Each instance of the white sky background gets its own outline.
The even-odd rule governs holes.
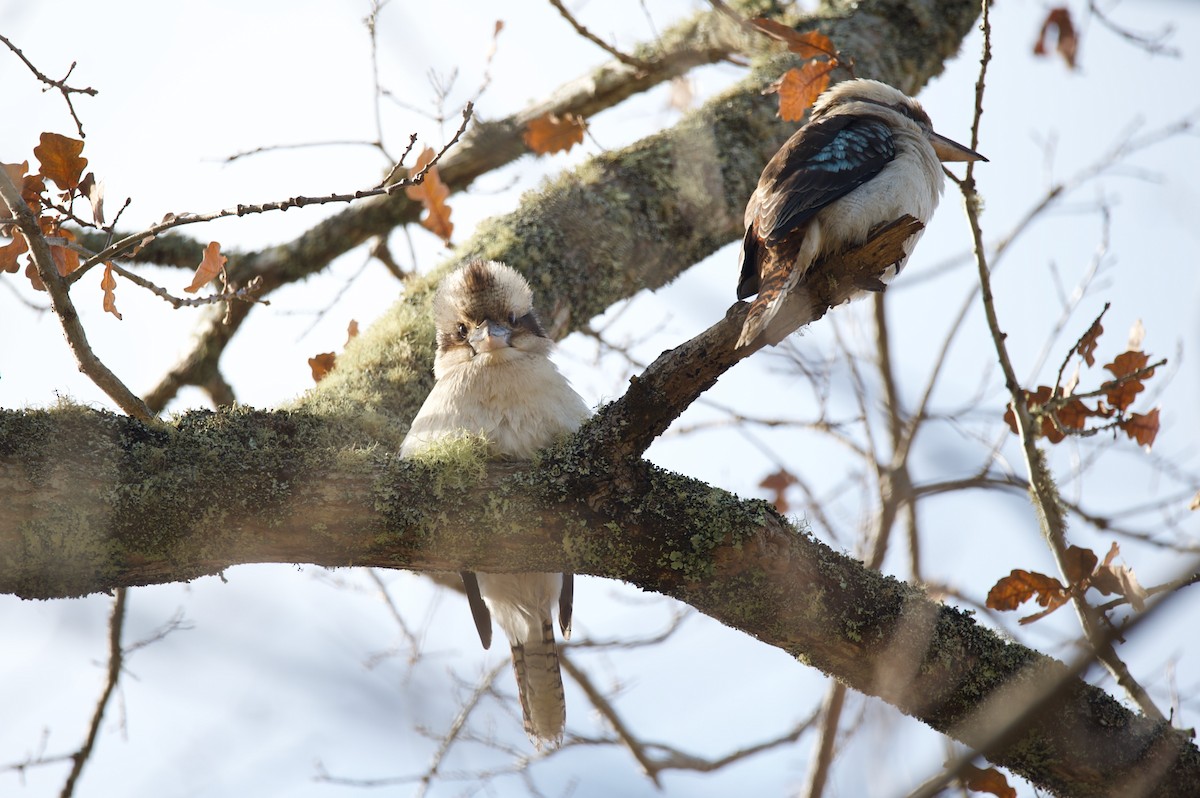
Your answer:
[[[428,657],[409,669],[405,652],[367,669],[368,657],[403,643],[384,607],[360,574],[283,566],[233,568],[226,577],[131,591],[126,641],[144,638],[181,608],[192,627],[136,653],[76,795],[223,796],[408,794],[409,787],[366,790],[315,783],[316,761],[337,775],[366,778],[421,773],[436,748],[412,724],[443,731],[481,673],[508,657],[501,644],[481,653],[464,603],[405,573],[387,575],[410,625],[424,633]],[[86,130],[89,168],[106,181],[110,215],[131,195],[121,228],[143,227],[173,213],[373,186],[386,164],[365,146],[287,150],[224,165],[226,155],[265,145],[375,137],[364,2],[30,3],[0,0],[0,30],[53,77],[78,60],[72,84],[98,88],[99,97],[74,99]],[[1041,219],[1011,252],[996,277],[998,311],[1023,380],[1050,382],[1064,352],[1109,300],[1101,357],[1119,353],[1134,319],[1145,319],[1147,351],[1172,360],[1155,454],[1197,472],[1198,350],[1200,153],[1195,136],[1176,139],[1134,157],[1123,175],[1089,183]],[[1159,1],[1117,6],[1112,18],[1140,31],[1174,23],[1181,59],[1148,56],[1093,22],[1083,30],[1080,71],[1028,54],[1045,6],[1024,0],[994,10],[995,52],[980,148],[992,161],[978,168],[988,238],[1000,239],[1050,185],[1099,160],[1138,119],[1146,132],[1200,109],[1200,20],[1192,4]],[[825,693],[824,679],[780,652],[695,615],[665,647],[576,657],[602,686],[623,685],[619,709],[639,735],[716,756],[778,734],[809,713]],[[408,104],[427,109],[433,94],[426,74],[459,72],[447,105],[447,129],[384,102],[384,134],[395,153],[413,131],[435,146],[453,131],[461,104],[478,86],[495,18],[506,21],[479,118],[503,117],[606,59],[544,4],[463,2],[389,6],[381,17],[381,80]],[[0,766],[36,750],[45,728],[48,754],[75,750],[102,684],[110,599],[31,603],[0,596]],[[261,408],[281,404],[311,385],[307,357],[342,347],[350,318],[366,325],[398,297],[399,287],[380,265],[371,262],[309,333],[309,325],[368,258],[361,250],[340,259],[322,276],[277,292],[244,328],[221,362],[241,401]],[[1026,500],[960,494],[923,504],[925,575],[982,599],[991,583],[1014,567],[1054,572]],[[968,266],[922,280],[970,243],[956,189],[949,185],[941,210],[889,299],[902,390],[911,407],[972,276]],[[822,490],[831,490],[845,455],[811,434],[749,426],[664,438],[650,450],[654,461],[744,495],[763,495],[757,484],[779,458]],[[45,302],[19,274],[0,276],[0,407],[47,406],[60,395],[101,408],[112,404],[76,371],[55,319],[26,305]],[[122,281],[116,292],[124,322],[101,312],[98,271],[73,293],[96,352],[136,391],[147,391],[187,348],[193,317]],[[592,119],[592,137],[569,155],[523,159],[451,199],[456,241],[467,240],[476,221],[506,211],[544,176],[677,121],[663,88]],[[846,717],[885,721],[848,743],[829,794],[893,796],[932,774],[946,755],[940,737],[874,702],[855,699]],[[717,320],[733,299],[737,251],[729,246],[656,295],[639,297],[609,331],[645,362]],[[1122,649],[1135,673],[1167,707],[1172,662],[1183,727],[1197,723],[1200,652],[1194,639],[1196,599],[1185,596]],[[1066,494],[1104,512],[1177,494],[1181,484],[1152,474],[1140,449],[1123,440],[1106,457],[1111,466],[1073,484],[1069,474],[1095,447],[1059,446],[1052,459]],[[19,60],[0,51],[0,161],[30,160],[41,130],[75,135],[60,96],[42,92]],[[726,376],[708,398],[754,416],[807,419],[817,415],[806,383],[779,356],[764,352]],[[813,737],[708,776],[667,773],[663,792],[673,795],[784,794],[802,787]],[[579,748],[535,768],[535,784],[549,795],[655,795],[625,750]],[[671,604],[612,583],[581,578],[576,597],[576,634],[608,639],[653,634],[670,619]],[[977,307],[967,319],[934,408],[1000,417],[1002,384]],[[980,42],[976,35],[920,97],[941,133],[966,142]],[[339,208],[332,206],[183,228],[183,233],[244,251],[289,239]],[[557,358],[590,403],[620,394],[628,365],[586,339],[568,339]],[[1095,256],[1101,239],[1098,203],[1112,207],[1111,240],[1096,281],[1037,372],[1036,359],[1060,312],[1051,265],[1069,293]],[[969,474],[982,464],[949,423],[935,427],[913,467],[919,480]],[[595,32],[625,48],[654,35],[638,2],[571,4]],[[833,328],[861,346],[869,332],[869,306],[842,309],[795,343],[810,358],[834,352]],[[1023,640],[1055,656],[1070,657],[1076,622],[1065,612],[1021,632]],[[1120,540],[1125,560],[1147,585],[1175,575],[1183,558]],[[57,795],[65,767],[0,774],[0,794]],[[569,729],[590,734],[601,728],[580,691],[567,679]],[[700,98],[741,77],[742,69],[722,64],[694,75]],[[852,490],[826,507],[848,529],[868,513]],[[447,773],[508,760],[466,745],[447,763]],[[647,1],[658,30],[702,3]],[[419,228],[411,234],[421,269],[433,268],[444,249]],[[524,751],[519,719],[494,712],[489,730]],[[1075,523],[1076,542],[1103,552],[1112,540]],[[147,274],[179,294],[190,276],[163,269]],[[856,412],[844,380],[833,396],[835,418]],[[886,569],[905,576],[907,552],[897,542]],[[701,405],[682,424],[728,417]],[[190,391],[171,410],[203,406],[203,396]],[[431,794],[458,795],[465,785],[439,781]],[[497,781],[497,794],[525,791],[519,780]],[[403,234],[392,245],[402,263],[410,260]],[[507,669],[496,684],[511,693]]]

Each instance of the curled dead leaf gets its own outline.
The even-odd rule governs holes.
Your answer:
[[[15,234],[12,241],[7,245],[0,247],[0,271],[11,273],[16,273],[19,269],[17,261],[18,257],[27,251],[27,245],[23,236],[19,234]]]
[[[116,282],[112,262],[106,263],[101,282],[101,286],[103,293],[103,310],[111,313],[119,320],[123,319],[122,315],[117,309],[115,305],[115,292]]]
[[[450,189],[442,181],[436,165],[429,168],[419,184],[406,187],[406,195],[410,199],[421,202],[425,210],[425,215],[420,223],[449,245],[454,226],[450,220],[451,208],[445,201],[450,193]],[[426,148],[422,153],[413,167],[409,169],[408,178],[413,178],[433,160],[435,152],[432,148]]]
[[[1055,50],[1064,60],[1070,69],[1075,69],[1079,43],[1078,36],[1069,8],[1061,6],[1049,10],[1043,23],[1033,50],[1034,54],[1043,56],[1048,52],[1047,39],[1052,29],[1057,35]]]
[[[206,246],[202,260],[198,266],[192,280],[191,284],[184,289],[187,293],[195,293],[214,279],[223,269],[227,261],[227,257],[220,254],[220,243],[213,241]]]
[[[1067,589],[1057,579],[1040,573],[1014,569],[1009,575],[1000,579],[990,590],[986,602],[987,607],[1002,611],[1013,611],[1021,604],[1036,596],[1038,605],[1057,608],[1068,599]]]

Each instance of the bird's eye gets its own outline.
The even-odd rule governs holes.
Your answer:
[[[459,322],[456,327],[456,333],[460,339],[465,339],[467,335],[468,329],[466,324]]]

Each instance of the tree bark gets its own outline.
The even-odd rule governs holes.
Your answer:
[[[285,562],[458,571],[565,570],[622,580],[678,599],[871,695],[875,695],[969,746],[981,741],[1068,675],[1064,665],[977,626],[969,614],[930,601],[921,590],[866,568],[791,526],[763,501],[738,499],[718,488],[637,462],[624,467],[622,491],[603,491],[611,465],[594,460],[592,438],[605,436],[593,423],[549,453],[540,464],[490,464],[466,448],[437,463],[399,461],[385,450],[328,446],[327,419],[300,412],[189,413],[170,425],[146,426],[127,418],[66,405],[51,411],[0,411],[0,591],[32,598],[73,596],[125,586],[188,580],[246,562]],[[1071,677],[1034,718],[987,757],[1058,795],[1200,795],[1200,751],[1171,726],[1135,715],[1099,689]],[[1129,778],[1143,777],[1148,793],[1129,788]]]

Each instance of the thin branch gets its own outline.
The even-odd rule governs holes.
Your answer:
[[[467,721],[484,696],[491,692],[493,683],[498,675],[506,669],[508,662],[502,662],[486,673],[468,699],[460,709],[441,741],[429,765],[419,781],[415,796],[422,798],[430,787],[447,755],[465,728]]]
[[[123,383],[92,351],[84,329],[69,294],[69,284],[59,274],[49,247],[37,219],[21,197],[21,193],[4,170],[0,170],[0,198],[7,206],[28,246],[35,268],[51,299],[51,307],[61,323],[65,336],[81,370],[127,414],[144,422],[152,419],[154,415],[140,398],[134,394]]]
[[[1165,44],[1165,40],[1174,34],[1175,27],[1169,24],[1156,34],[1145,34],[1132,31],[1117,24],[1108,18],[1105,13],[1101,11],[1094,0],[1088,0],[1088,8],[1093,17],[1109,30],[1127,41],[1151,54],[1158,55],[1164,55],[1178,58],[1181,54],[1178,49]]]
[[[418,640],[409,628],[392,597],[388,588],[379,575],[378,570],[374,568],[365,568],[365,572],[376,588],[387,609],[414,653],[418,650],[419,646]]]
[[[165,289],[133,272],[113,263],[112,270],[124,278],[160,297],[174,308],[205,306],[235,300],[269,305],[271,301],[259,299],[256,295],[262,284],[261,276],[252,280],[248,285],[230,290],[228,287],[221,291],[203,296],[188,298],[175,297]]]
[[[822,720],[819,738],[810,765],[809,781],[806,794],[810,798],[818,798],[823,794],[834,757],[838,730],[846,696],[846,686],[835,680],[831,680],[826,700],[822,712]]]
[[[110,699],[118,683],[123,666],[124,654],[121,644],[121,636],[126,614],[127,588],[117,588],[109,628],[109,657],[106,683],[92,717],[87,736],[81,748],[71,757],[73,762],[71,771],[60,793],[60,798],[71,798],[83,769],[93,751],[102,721]]]
[[[69,283],[78,280],[86,270],[99,263],[120,257],[146,240],[179,226],[211,221],[232,216],[240,217],[248,215],[330,203],[346,203],[369,197],[392,195],[407,187],[422,183],[429,171],[435,167],[442,157],[460,138],[472,116],[473,107],[469,102],[462,111],[463,120],[455,135],[420,171],[411,177],[397,180],[389,184],[345,194],[334,193],[320,197],[296,196],[283,200],[237,206],[203,214],[186,213],[181,215],[169,214],[167,219],[140,232],[129,235],[90,257],[68,279]]]
[[[1043,534],[1064,580],[1070,582],[1066,535],[1067,524],[1061,500],[1044,456],[1036,442],[1037,427],[1027,405],[1005,342],[1006,336],[999,323],[992,291],[986,252],[978,214],[980,199],[975,189],[973,174],[974,163],[968,163],[965,179],[959,182],[973,239],[981,296],[988,327],[1010,396],[1030,483],[1032,497]],[[1088,640],[1097,647],[1096,656],[1149,717],[1161,720],[1162,716],[1145,690],[1134,678],[1105,637],[1095,612],[1080,593],[1072,593],[1072,602]],[[987,68],[991,55],[989,0],[984,0],[982,21],[983,35],[983,52],[979,77],[976,84],[975,116],[972,127],[972,146],[976,143],[982,114]]]
[[[562,667],[581,688],[597,711],[611,726],[622,744],[640,765],[644,774],[661,790],[662,785],[659,776],[658,766],[651,758],[643,745],[624,722],[611,703],[595,685],[584,671],[576,666],[566,652],[560,652],[559,662]]]
[[[626,54],[615,48],[593,33],[580,23],[576,19],[560,0],[548,0],[575,30],[578,34],[601,48],[622,63],[639,70],[644,69],[646,64],[641,60]]]
[[[5,36],[0,35],[0,40],[31,70],[38,80],[47,85],[42,91],[47,91],[52,88],[58,90],[67,104],[70,113],[77,127],[78,132],[81,138],[86,138],[82,125],[71,100],[71,94],[83,94],[94,97],[98,92],[95,88],[76,88],[68,86],[66,82],[76,66],[76,62],[72,62],[63,78],[56,80],[50,78],[44,74]]]
[[[284,144],[266,145],[236,152],[222,158],[224,163],[232,163],[241,159],[267,153],[312,148],[335,147],[366,146],[378,149],[378,142],[362,140],[332,140],[303,142]]]

